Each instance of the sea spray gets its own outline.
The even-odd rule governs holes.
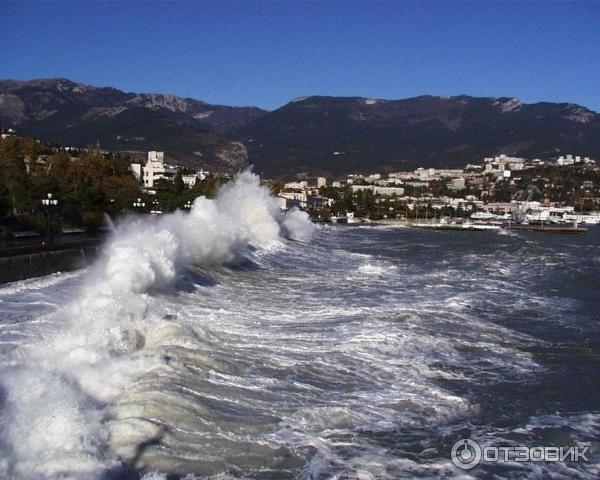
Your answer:
[[[126,397],[133,382],[149,372],[162,369],[168,360],[167,349],[199,346],[203,341],[198,335],[166,318],[154,298],[155,293],[168,292],[188,265],[219,265],[235,261],[252,248],[265,248],[282,242],[286,238],[308,241],[314,228],[305,213],[294,211],[283,215],[267,189],[259,185],[259,177],[246,170],[219,191],[215,199],[197,198],[189,212],[178,212],[157,218],[129,219],[115,230],[99,261],[90,268],[78,297],[52,316],[59,330],[40,334],[39,342],[22,347],[13,352],[15,366],[4,367],[0,373],[3,403],[0,431],[0,478],[34,478],[73,475],[77,478],[90,478],[135,457],[136,446],[161,436],[161,426],[152,422],[135,418],[136,412],[115,411],[115,404],[121,395]],[[211,359],[205,356],[204,360],[210,365]]]

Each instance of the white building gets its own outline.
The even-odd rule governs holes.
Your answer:
[[[460,177],[456,178],[452,178],[450,182],[446,186],[451,190],[456,191],[465,189],[466,185],[466,181],[464,177]]]
[[[585,164],[596,163],[588,157],[583,158],[579,155],[573,156],[572,154],[568,154],[565,156],[560,156],[556,162],[558,166],[564,166],[578,164],[583,163]]]
[[[284,188],[286,189],[301,190],[308,188],[308,182],[306,181],[300,181],[298,182],[289,182],[284,184]]]
[[[429,182],[427,181],[405,181],[404,184],[405,186],[409,186],[417,188],[425,188],[429,187]]]
[[[557,160],[557,165],[560,166],[575,165],[573,164],[577,161],[576,160],[571,154],[566,155],[566,157],[562,156],[560,156]]]
[[[514,171],[523,170],[525,167],[525,159],[518,157],[512,157],[502,154],[495,157],[489,157],[484,159],[485,165],[485,173],[493,173],[498,177],[502,176],[509,177],[510,175],[506,175],[502,172],[509,171]]]
[[[376,181],[375,184],[381,186],[386,186],[403,185],[404,181],[398,178],[392,177],[393,178],[389,178]]]
[[[446,169],[424,168],[420,167],[414,171],[413,179],[414,177],[422,181],[426,181],[437,180],[443,178],[453,177],[462,175],[465,171],[462,169]]]
[[[451,177],[460,176],[464,174],[464,170],[462,169],[434,169],[435,171],[435,175],[441,178],[446,178]]]
[[[198,180],[198,179],[197,175],[193,174],[188,174],[190,175],[182,175],[182,180],[185,185],[189,188],[191,188],[195,186]]]
[[[182,175],[182,179],[185,185],[189,188],[193,187],[199,182],[204,180],[209,176],[209,172],[202,169],[193,174]]]
[[[346,183],[347,185],[351,185],[355,183],[355,182],[359,182],[365,179],[366,178],[362,175],[358,174],[348,174],[346,178]]]
[[[403,180],[407,180],[420,177],[419,176],[414,174],[416,173],[412,172],[394,172],[389,174],[388,173],[388,178],[391,179]]]
[[[291,208],[295,206],[303,209],[307,208],[308,195],[306,193],[290,192],[280,192],[278,195],[278,201],[280,208],[284,209]]]
[[[400,187],[387,187],[372,185],[352,185],[351,188],[353,193],[360,191],[371,191],[374,195],[391,196],[396,195],[401,197],[404,193],[404,188]]]
[[[144,188],[153,188],[156,181],[160,179],[165,179],[172,182],[177,174],[178,168],[164,163],[164,152],[150,151],[146,162],[144,165],[136,163],[131,165],[131,168],[136,178],[143,183]]]
[[[414,171],[414,178],[418,178],[425,181],[435,178],[436,170],[435,168],[426,168],[420,167]]]

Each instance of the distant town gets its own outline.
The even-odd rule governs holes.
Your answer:
[[[551,160],[531,159],[502,155],[483,158],[479,164],[468,164],[462,169],[445,169],[420,167],[415,170],[386,173],[352,174],[329,181],[324,177],[301,177],[297,181],[284,183],[277,193],[281,208],[286,209],[295,206],[308,211],[317,219],[336,222],[375,221],[398,219],[472,218],[479,220],[508,220],[519,214],[522,221],[556,221],[594,223],[600,222],[600,214],[596,213],[600,202],[600,171],[594,159],[572,154],[561,155]]]
[[[351,173],[337,179],[298,173],[295,180],[263,179],[263,183],[270,188],[282,212],[296,207],[307,212],[317,222],[346,223],[377,222],[408,222],[412,224],[474,222],[491,224],[505,221],[571,223],[600,223],[600,169],[595,159],[572,152],[549,159],[530,159],[502,154],[483,158],[480,162],[455,169],[421,167],[410,171]],[[91,230],[103,228],[106,214],[114,217],[129,212],[160,214],[178,209],[189,209],[196,196],[213,196],[220,185],[230,180],[231,175],[178,166],[170,163],[163,151],[149,151],[143,161],[135,160],[126,154],[104,151],[97,145],[85,149],[46,144],[38,140],[21,137],[13,129],[1,132],[0,147],[0,235],[5,239],[27,232],[61,232],[80,228]]]

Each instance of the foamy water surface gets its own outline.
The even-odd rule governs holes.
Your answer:
[[[215,201],[200,200],[191,213],[123,226],[107,247],[105,256],[88,271],[30,280],[0,287],[0,478],[166,478],[167,474],[191,478],[329,478],[382,479],[466,475],[451,464],[449,454],[453,442],[466,436],[488,444],[563,445],[590,441],[597,452],[600,430],[599,341],[597,285],[600,278],[600,235],[597,231],[575,238],[528,235],[503,236],[493,232],[433,232],[391,228],[312,227],[300,213],[283,218],[253,175],[245,174]],[[519,478],[528,476],[598,478],[598,455],[588,464],[536,464],[484,466],[467,473],[471,477]]]

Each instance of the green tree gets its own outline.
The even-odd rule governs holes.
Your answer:
[[[186,187],[184,181],[183,183],[182,175],[179,173],[175,176],[174,181],[174,189],[176,194],[178,195],[182,194],[185,190]]]
[[[32,205],[25,161],[26,157],[31,158],[36,152],[31,143],[23,141],[21,138],[12,136],[3,140],[0,144],[0,169],[2,172],[2,180],[8,205],[8,209],[13,215],[17,215],[25,213],[30,209]]]

